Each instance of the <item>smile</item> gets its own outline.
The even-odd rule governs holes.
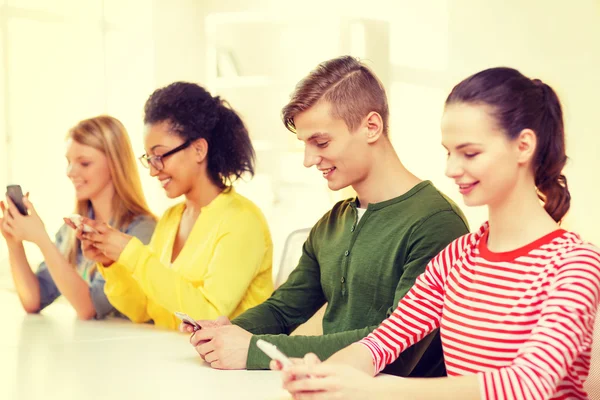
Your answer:
[[[323,169],[319,170],[322,172],[323,176],[323,177],[327,178],[336,168],[337,167],[331,167],[333,168]]]

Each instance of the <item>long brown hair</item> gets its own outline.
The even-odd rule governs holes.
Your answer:
[[[103,115],[81,121],[67,132],[67,138],[81,144],[95,148],[106,155],[111,178],[115,191],[111,206],[112,216],[110,223],[115,228],[121,230],[132,222],[137,216],[144,215],[155,219],[148,206],[144,195],[131,144],[126,129],[120,121],[113,117]],[[76,265],[77,250],[80,245],[73,232],[71,232],[65,252],[70,263]],[[89,213],[91,205],[90,200],[77,200],[74,212],[86,217]]]
[[[532,129],[537,137],[537,144],[532,164],[538,196],[544,203],[545,210],[555,221],[560,222],[570,208],[571,197],[569,192],[566,178],[562,173],[567,161],[562,106],[557,96],[552,88],[538,79],[530,79],[513,68],[499,67],[484,70],[469,77],[456,85],[446,100],[446,105],[456,103],[484,104],[491,107],[493,116],[499,126],[509,138],[514,139],[525,129]]]

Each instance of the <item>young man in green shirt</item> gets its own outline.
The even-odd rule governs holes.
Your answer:
[[[317,166],[333,191],[352,186],[358,197],[339,202],[316,223],[304,245],[300,262],[285,283],[264,303],[247,311],[231,321],[224,317],[214,321],[198,321],[204,327],[192,335],[190,341],[204,360],[219,369],[268,369],[270,359],[255,346],[259,338],[274,344],[289,357],[300,357],[311,351],[324,360],[342,348],[364,337],[392,312],[430,260],[453,240],[469,232],[466,219],[456,205],[442,194],[428,181],[422,181],[405,168],[399,159],[388,137],[388,107],[385,91],[381,83],[368,68],[353,57],[346,56],[323,62],[297,85],[289,103],[283,108],[282,115],[286,127],[305,143],[305,167]],[[399,360],[385,371],[403,376],[445,376],[439,333],[437,331],[401,355]],[[292,330],[309,319],[325,302],[328,306],[323,316],[323,336],[289,336]]]

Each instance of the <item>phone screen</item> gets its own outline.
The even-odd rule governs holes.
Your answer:
[[[8,185],[7,188],[7,194],[10,199],[14,202],[19,212],[23,215],[27,215],[27,209],[23,202],[23,193],[20,185]]]

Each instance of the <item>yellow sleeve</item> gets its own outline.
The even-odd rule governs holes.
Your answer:
[[[239,304],[257,273],[268,250],[265,238],[267,228],[253,213],[244,213],[223,223],[222,230],[217,239],[205,279],[202,285],[197,287],[185,279],[177,272],[162,264],[158,257],[135,238],[131,240],[121,254],[118,263],[126,267],[137,280],[148,297],[171,313],[178,311],[182,311],[197,319],[214,319],[221,315],[231,315]],[[193,265],[196,260],[181,260],[189,265]]]
[[[139,285],[124,266],[116,263],[107,268],[98,263],[97,266],[98,270],[106,280],[104,291],[109,301],[117,310],[123,314],[133,322],[138,323],[148,322],[151,318],[147,312],[147,297]]]
[[[123,314],[133,322],[142,323],[151,320],[151,318],[147,311],[148,300],[146,295],[139,284],[125,267],[117,262],[106,268],[100,263],[96,264],[98,270],[105,279],[104,291],[109,301],[117,310]],[[156,222],[152,219],[147,218],[139,223],[132,223],[127,229],[127,233],[131,235],[136,241],[150,242],[149,248],[152,249],[156,239],[154,233],[156,226]]]

